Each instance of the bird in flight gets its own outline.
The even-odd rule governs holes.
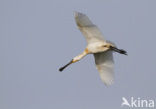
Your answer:
[[[75,57],[68,63],[64,66],[59,69],[59,71],[63,71],[65,68],[71,64],[76,62],[80,60],[84,57],[89,54],[93,54],[94,55],[96,67],[99,72],[101,79],[104,83],[106,85],[110,85],[113,83],[114,75],[114,65],[113,56],[113,52],[117,52],[121,54],[127,55],[127,53],[126,51],[122,49],[118,49],[115,45],[115,44],[110,41],[104,39],[104,38],[98,27],[94,24],[91,21],[85,14],[79,12],[75,12],[75,20],[78,27],[80,31],[81,31],[85,38],[87,42],[87,45],[84,51],[79,55]]]

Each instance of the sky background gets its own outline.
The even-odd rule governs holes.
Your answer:
[[[155,60],[156,52],[156,4],[156,0],[74,0],[6,0],[1,0],[0,3],[0,109],[107,109],[125,109],[121,107],[122,97],[126,97],[129,101],[130,97],[145,99],[154,99],[156,102],[156,58]],[[120,48],[124,49],[128,52],[128,56],[117,54],[119,53],[114,53],[115,65],[115,81],[113,85],[108,87],[103,84],[95,67],[93,55],[89,55],[79,62],[72,65],[62,72],[57,71],[60,67],[68,62],[74,57],[83,51],[86,45],[85,39],[77,28],[74,19],[74,11],[78,11],[86,14],[101,30],[106,39],[113,41]]]

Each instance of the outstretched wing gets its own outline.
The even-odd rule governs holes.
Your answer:
[[[113,52],[111,51],[107,51],[105,52],[99,53],[95,53],[94,55],[96,67],[99,72],[101,79],[106,85],[111,85],[113,83],[114,75],[114,65],[113,56]]]
[[[75,12],[75,17],[76,23],[78,27],[84,36],[85,36],[87,43],[89,43],[97,41],[101,41],[101,40],[105,41],[102,34],[97,26],[93,24],[89,18],[84,14],[77,12]]]

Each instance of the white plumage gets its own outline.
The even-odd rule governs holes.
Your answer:
[[[95,61],[96,67],[100,74],[101,80],[107,85],[111,85],[113,83],[114,77],[114,66],[113,55],[113,51],[118,52],[118,53],[127,55],[126,51],[117,48],[114,43],[105,40],[101,32],[97,26],[91,22],[91,20],[84,14],[77,12],[75,12],[75,20],[78,27],[80,31],[81,31],[85,38],[87,42],[87,46],[83,53],[75,57],[67,64],[59,69],[61,71],[69,65],[78,61],[88,54],[94,54]]]
[[[78,27],[82,33],[85,37],[88,44],[91,43],[95,42],[96,41],[101,41],[101,40],[105,41],[103,36],[101,32],[97,26],[93,24],[87,16],[81,13],[77,12],[75,12],[75,20],[77,24]]]

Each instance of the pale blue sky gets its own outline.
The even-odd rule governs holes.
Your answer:
[[[1,0],[0,3],[0,80],[0,109],[107,109],[125,109],[120,106],[122,97],[130,98],[132,96],[136,98],[139,97],[145,99],[156,99],[156,59],[155,61],[156,51],[155,49],[156,45],[155,41],[156,39],[156,0],[76,0],[78,1],[70,0]],[[120,48],[127,50],[129,56],[126,56],[114,53],[115,63],[115,82],[112,86],[106,87],[100,80],[98,72],[95,67],[94,63],[94,59],[92,55],[89,55],[79,62],[72,65],[62,72],[58,71],[59,67],[65,64],[75,56],[83,51],[86,45],[85,39],[77,28],[74,19],[74,11],[78,11],[87,14],[94,23],[97,24],[103,33],[106,39],[113,41]]]

